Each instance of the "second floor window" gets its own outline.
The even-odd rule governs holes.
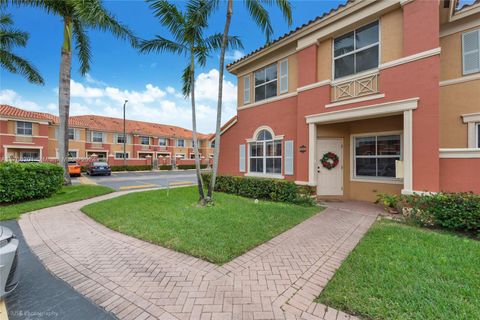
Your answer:
[[[367,25],[334,39],[334,79],[358,73],[378,67],[379,61],[379,26],[378,21]]]
[[[167,146],[167,138],[159,138],[158,141],[158,145],[161,146]]]
[[[150,138],[146,136],[141,136],[140,139],[140,143],[143,145],[149,145],[150,143]]]
[[[117,139],[116,143],[118,144],[122,144],[125,143],[126,139],[125,141],[125,136],[122,134],[117,134]]]
[[[68,128],[68,138],[71,140],[75,140],[75,129],[73,128]]]
[[[17,135],[33,135],[32,123],[30,122],[17,121],[16,132]]]
[[[103,133],[101,132],[93,132],[92,135],[92,142],[102,143],[103,141]]]
[[[255,101],[259,101],[267,99],[273,97],[277,95],[277,64],[275,63],[257,71],[254,73],[255,77]]]
[[[467,32],[462,35],[462,45],[463,67],[463,73],[464,75],[473,73],[480,72],[480,29],[478,29],[473,31]]]
[[[179,147],[184,147],[185,145],[185,140],[183,139],[178,139],[176,142],[176,146]]]

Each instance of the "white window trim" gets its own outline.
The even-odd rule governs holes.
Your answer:
[[[156,153],[156,157],[159,158],[160,156],[163,157],[167,157],[171,158],[171,152],[165,151],[161,151],[163,152],[158,152]],[[168,154],[168,156],[162,156],[162,154]]]
[[[400,135],[400,160],[404,162],[404,146],[403,131],[397,130],[398,131],[375,132],[366,133],[358,134],[352,134],[350,137],[350,182],[365,182],[374,183],[397,184],[405,184],[403,179],[383,177],[366,177],[356,176],[355,167],[356,156],[355,155],[355,138],[360,137],[380,136],[393,135]]]
[[[168,146],[168,138],[160,137],[158,139],[158,146],[160,146],[164,147]],[[160,144],[160,142],[162,140],[162,138],[165,142],[164,146],[163,144]]]
[[[380,65],[381,61],[381,23],[380,19],[369,22],[343,33],[337,37],[333,38],[331,45],[332,69],[332,73],[331,77],[334,81],[343,80],[344,78],[354,76],[364,72],[368,72],[374,69],[378,69]],[[335,78],[335,60],[361,51],[366,50],[378,44],[378,60],[377,67],[359,72],[356,72],[352,74],[337,78]],[[357,30],[365,26],[375,22],[378,22],[378,42],[371,44],[360,49],[354,49],[353,51],[349,52],[337,57],[335,57],[334,49],[334,45],[335,39],[347,34],[353,31],[354,33],[354,40],[356,31]],[[355,64],[355,58],[354,61]],[[355,71],[355,65],[354,68]]]
[[[465,68],[465,54],[468,53],[473,53],[477,52],[478,57],[480,62],[480,29],[476,29],[471,31],[462,33],[462,74],[465,75],[469,75],[471,74],[480,72],[480,66],[476,69],[470,71],[466,71]],[[464,43],[465,34],[466,35],[471,33],[477,33],[478,40],[479,46],[476,50],[468,52],[465,52]]]
[[[243,98],[243,104],[247,104],[251,102],[251,78],[250,74],[246,74],[248,75],[243,76],[243,83],[244,87]],[[248,93],[248,99],[246,98],[247,96],[247,91]],[[248,86],[247,84],[248,81]]]
[[[288,58],[287,58],[280,61],[279,62],[279,78],[277,74],[277,76],[279,79],[279,93],[281,94],[288,93],[289,89],[289,72],[288,68],[289,68],[288,62]],[[281,69],[282,63],[285,63],[286,65],[286,74],[282,76],[282,67]],[[286,81],[286,89],[282,91],[281,85],[282,81],[285,77]]]
[[[192,152],[189,154],[190,158],[188,159],[193,160],[195,160],[195,156],[194,158],[195,153],[193,152]],[[202,159],[202,155],[199,151],[199,158],[200,160]],[[193,155],[193,159],[192,157]]]
[[[119,136],[123,136],[123,133],[117,133],[115,136],[115,144],[119,144],[123,145],[123,142],[118,142],[118,138]],[[129,144],[128,141],[128,135],[126,132],[125,137],[125,143],[128,144]]]
[[[269,131],[272,136],[272,140],[264,140],[264,154],[265,152],[265,141],[280,141],[282,148],[282,156],[273,156],[268,158],[281,158],[281,171],[283,174],[284,168],[284,148],[283,143],[284,135],[276,136],[271,128],[267,126],[261,126],[255,130],[253,137],[250,139],[246,139],[246,146],[247,150],[246,151],[247,171],[244,176],[261,177],[279,179],[284,179],[284,175],[280,173],[281,174],[275,173],[266,173],[266,156],[263,156],[264,162],[264,173],[258,172],[251,172],[250,167],[250,144],[257,142],[256,138],[259,132],[263,130]]]
[[[175,155],[175,159],[186,160],[186,154],[184,153],[176,153]],[[183,157],[178,157],[181,156]]]
[[[475,138],[476,144],[475,143],[476,147],[476,148],[480,148],[480,137],[479,139],[480,133],[480,123],[476,123],[476,134]]]
[[[148,136],[140,136],[139,139],[140,145],[151,145],[150,142],[150,137]],[[144,138],[148,138],[148,144],[146,144],[142,143],[142,139]]]
[[[33,123],[28,121],[15,121],[15,135],[20,136],[33,137]],[[28,134],[19,134],[18,131],[18,123],[20,122],[25,123],[29,123],[31,126],[32,133],[30,135]],[[25,128],[22,129],[25,130]]]
[[[186,140],[184,139],[176,139],[176,147],[186,147]],[[181,146],[177,143],[182,140],[183,142],[183,146]]]
[[[125,153],[121,151],[117,151],[115,152],[114,153],[114,159],[119,160],[123,160],[123,157],[117,157],[117,154],[121,154]],[[127,159],[130,159],[130,152],[125,152],[127,155]]]
[[[467,144],[468,148],[479,148],[478,134],[477,130],[480,130],[479,128],[480,122],[480,113],[473,113],[469,114],[462,114],[463,122],[467,124],[467,132],[468,139]]]
[[[278,84],[277,82],[276,95],[274,96],[269,98],[265,98],[257,101],[256,96],[256,88],[261,86],[265,86],[270,83],[272,83],[278,81],[278,64],[279,63],[275,62],[257,70],[253,72],[254,90],[254,103],[267,100],[274,97],[278,96]],[[272,66],[275,65],[277,70],[277,74],[276,78],[258,85],[255,84],[255,73],[262,71],[262,69],[266,76],[266,69]]]
[[[92,131],[91,134],[91,142],[94,143],[104,143],[103,139],[104,135],[103,132],[96,131]],[[99,142],[94,141],[94,137],[95,133],[100,134],[101,134],[102,138],[102,140],[103,141]]]

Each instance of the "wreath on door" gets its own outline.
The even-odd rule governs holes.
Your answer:
[[[322,166],[327,169],[330,170],[336,167],[339,163],[339,158],[335,153],[331,152],[328,152],[324,154],[321,160]]]

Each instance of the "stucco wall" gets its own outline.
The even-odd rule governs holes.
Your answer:
[[[385,14],[380,18],[381,52],[380,59],[381,57],[381,63],[383,63],[401,58],[403,55],[403,12],[401,8],[392,11]]]

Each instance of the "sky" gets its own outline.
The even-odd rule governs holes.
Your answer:
[[[83,77],[79,71],[79,65],[74,51],[73,58],[71,88],[71,115],[92,114],[115,117],[122,117],[124,99],[128,100],[126,112],[128,119],[139,120],[179,126],[188,128],[192,127],[190,102],[181,95],[181,73],[187,62],[186,57],[165,53],[142,54],[126,42],[118,39],[108,33],[92,30],[88,30],[92,55],[90,71]],[[60,52],[63,36],[63,24],[59,17],[48,14],[38,8],[9,6],[4,10],[13,16],[15,28],[28,32],[30,36],[27,46],[23,48],[15,48],[12,52],[27,59],[39,70],[46,83],[42,86],[31,84],[22,77],[0,69],[0,104],[8,104],[24,109],[58,114],[58,88],[60,61]],[[150,39],[156,35],[171,38],[168,32],[153,15],[148,3],[141,0],[109,0],[104,2],[105,7],[116,16],[117,20],[128,26],[139,38]],[[196,70],[197,120],[197,127],[200,132],[209,133],[215,130],[219,53],[215,52],[210,57],[205,66]],[[314,0],[292,0],[293,22],[289,27],[276,7],[267,7],[274,30],[274,39],[298,26],[336,7],[346,1]],[[227,52],[226,59],[227,64],[235,60],[265,44],[265,37],[249,16],[242,1],[234,1],[232,24],[230,35],[239,36],[245,48]],[[225,71],[224,84],[224,100],[222,124],[236,114],[236,78]],[[223,4],[217,11],[212,14],[206,34],[222,32],[225,20],[225,8]],[[181,9],[186,2],[174,1]]]

